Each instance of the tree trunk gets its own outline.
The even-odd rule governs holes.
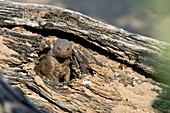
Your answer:
[[[48,6],[37,5],[33,5],[29,6],[30,5],[5,2],[1,2],[0,6],[1,10],[0,19],[1,17],[0,26],[25,26],[29,27],[31,31],[44,35],[55,35],[59,36],[61,34],[56,32],[62,31],[62,35],[65,34],[69,40],[72,40],[84,46],[107,56],[112,59],[116,59],[123,62],[131,65],[135,68],[139,68],[138,70],[142,69],[146,73],[154,75],[158,73],[158,71],[163,70],[167,66],[166,63],[169,59],[166,55],[167,49],[169,49],[170,45],[150,38],[127,32],[122,29],[117,28],[113,26],[102,23],[79,13],[75,12],[69,10],[56,7]],[[48,33],[42,31],[44,30],[48,31]],[[167,72],[161,71],[163,74]]]
[[[4,69],[3,73],[10,81],[12,85],[22,84],[19,86],[28,87],[23,91],[30,92],[29,88],[51,103],[52,106],[56,106],[52,109],[50,105],[48,105],[44,108],[44,100],[40,100],[27,96],[30,98],[36,103],[44,109],[51,113],[55,107],[57,112],[92,112],[96,111],[101,112],[113,112],[113,107],[123,100],[119,91],[114,87],[118,83],[112,83],[115,79],[127,86],[128,85],[134,85],[134,80],[130,77],[116,79],[118,75],[124,74],[125,70],[132,68],[131,72],[135,72],[135,71],[150,77],[158,77],[164,80],[164,75],[168,75],[169,71],[165,71],[165,67],[169,68],[168,62],[170,59],[167,52],[170,48],[170,44],[146,37],[137,34],[133,34],[113,26],[105,24],[84,15],[80,13],[65,9],[52,6],[6,2],[0,2],[0,30],[2,50],[1,51],[2,56],[0,60],[2,64],[0,66]],[[44,47],[49,44],[52,40],[57,38],[65,38],[71,41],[73,41],[74,45],[71,68],[72,72],[72,81],[66,84],[62,83],[60,85],[56,84],[52,81],[49,82],[46,78],[39,78],[34,72],[34,67],[39,58],[38,54],[44,51]],[[113,84],[114,89],[106,89],[105,85],[110,88]],[[141,79],[137,81],[142,83],[146,80]],[[94,82],[92,77],[96,77]],[[76,81],[77,77],[81,80]]]

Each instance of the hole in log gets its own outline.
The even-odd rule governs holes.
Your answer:
[[[145,72],[145,71],[140,68],[139,69],[136,65],[132,65],[128,63],[127,62],[120,59],[117,59],[117,56],[115,54],[109,53],[110,52],[101,48],[96,45],[93,44],[82,38],[80,38],[80,37],[73,34],[64,32],[65,31],[51,29],[51,30],[40,29],[27,26],[20,26],[22,27],[28,31],[31,31],[33,33],[41,34],[41,35],[46,37],[50,35],[53,36],[53,35],[58,37],[59,38],[64,38],[69,40],[70,41],[74,41],[74,42],[79,44],[88,49],[90,49],[99,53],[100,54],[105,56],[112,60],[114,60],[126,65],[129,67],[130,67],[135,71],[143,75],[145,75],[145,77],[150,77],[148,78],[152,77],[154,80],[156,78],[153,78],[155,76],[149,76],[151,75]],[[11,29],[15,27],[16,27],[15,25],[11,26],[2,26],[10,29]],[[102,43],[98,42],[96,43],[100,44]],[[18,27],[21,27],[19,26],[17,24],[17,28]],[[37,54],[42,54],[41,52]],[[43,50],[42,52],[44,52]],[[91,72],[90,70],[89,72]],[[73,76],[72,78],[74,78]],[[87,37],[88,39],[88,36]],[[45,51],[46,53],[46,50]]]

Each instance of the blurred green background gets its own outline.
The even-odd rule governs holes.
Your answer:
[[[170,1],[168,0],[122,0],[80,0],[30,0],[12,0],[10,1],[25,2],[40,3],[44,4],[53,5],[66,8],[73,10],[78,11],[89,16],[104,22],[110,24],[120,27],[126,30],[134,33],[138,33],[142,35],[148,36],[153,38],[168,42],[170,42],[169,36],[170,36],[169,30],[170,24],[170,12],[169,14],[170,8]]]

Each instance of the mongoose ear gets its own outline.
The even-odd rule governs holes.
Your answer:
[[[72,41],[70,41],[70,43],[73,49],[74,42]]]
[[[57,40],[53,40],[53,47],[55,45],[56,41]]]
[[[54,46],[55,46],[58,39],[55,40],[54,39],[51,45],[53,46],[50,48],[54,48]]]

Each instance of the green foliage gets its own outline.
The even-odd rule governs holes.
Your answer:
[[[144,0],[140,1],[140,2],[135,0],[131,0],[132,4],[134,5],[132,10],[133,10],[132,12],[136,13],[140,13],[141,19],[142,17],[149,27],[145,32],[150,35],[150,36],[159,40],[164,41],[170,43],[170,20],[170,12],[169,14],[170,8],[170,0]],[[169,99],[170,92],[170,88],[167,88],[170,87],[170,46],[169,46],[164,50],[162,50],[164,55],[166,57],[165,59],[161,58],[156,61],[158,61],[160,65],[154,67],[157,69],[157,75],[160,77],[156,78],[157,81],[162,82],[168,85],[169,86],[163,90],[165,91],[165,92],[159,96],[160,100],[156,101],[153,106],[158,109],[162,112],[165,112],[170,111],[170,97]],[[159,57],[157,56],[153,56],[152,55],[153,59]],[[162,61],[163,60],[165,61]]]

